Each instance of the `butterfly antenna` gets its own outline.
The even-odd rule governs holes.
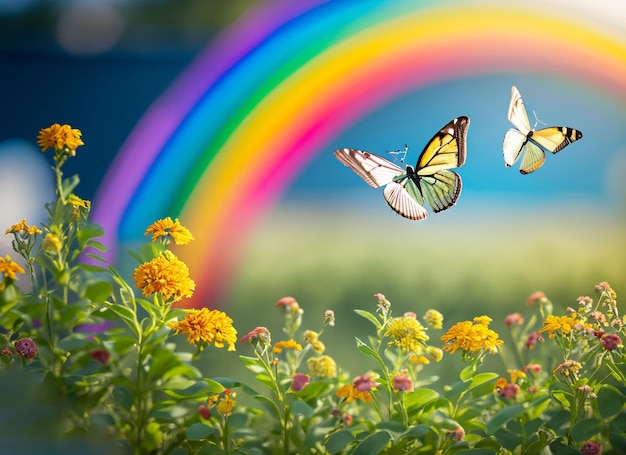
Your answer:
[[[533,127],[533,129],[535,129],[539,123],[540,123],[545,126],[548,124],[538,119],[538,117],[533,109],[533,114],[535,118],[535,123]]]
[[[409,145],[405,144],[405,149],[403,150],[390,151],[386,152],[402,164],[404,164],[404,161],[408,152],[408,146]],[[403,156],[401,158],[397,158],[398,154]]]

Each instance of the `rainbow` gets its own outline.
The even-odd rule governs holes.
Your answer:
[[[145,114],[108,170],[94,201],[94,220],[104,227],[112,261],[119,244],[140,239],[147,225],[164,216],[179,217],[197,238],[192,246],[176,250],[190,268],[198,286],[190,306],[216,305],[223,294],[251,228],[312,157],[327,150],[327,144],[363,116],[400,95],[437,82],[479,75],[535,72],[573,79],[626,99],[626,44],[619,20],[612,25],[568,12],[568,3],[515,4],[504,2],[414,2],[289,0],[258,5],[215,40]]]

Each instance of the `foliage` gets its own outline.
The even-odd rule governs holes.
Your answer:
[[[202,357],[206,349],[236,350],[237,331],[231,318],[217,309],[183,310],[176,304],[193,293],[195,285],[187,268],[169,248],[169,243],[187,244],[194,238],[177,220],[160,219],[146,229],[153,242],[133,255],[138,264],[133,275],[134,287],[101,258],[100,228],[87,221],[91,204],[74,194],[79,177],[63,178],[62,166],[81,144],[79,131],[63,124],[41,130],[38,144],[55,150],[56,199],[47,205],[48,219],[41,227],[29,226],[25,219],[9,228],[15,252],[23,258],[24,268],[8,256],[0,259],[0,384],[5,392],[0,399],[1,408],[13,411],[0,416],[0,431],[4,449],[14,453],[33,453],[54,447],[61,453],[144,454],[207,454],[211,453],[286,454],[294,453],[347,454],[447,454],[622,453],[626,448],[626,378],[623,319],[619,316],[616,292],[605,281],[594,286],[595,298],[581,296],[574,307],[555,314],[552,302],[540,291],[528,297],[529,318],[515,312],[506,317],[507,341],[489,327],[492,318],[480,314],[468,321],[454,321],[443,334],[444,315],[431,308],[420,319],[415,313],[393,314],[393,306],[381,293],[374,296],[377,305],[355,311],[368,329],[353,341],[362,368],[352,375],[335,362],[323,340],[325,334],[341,325],[332,310],[325,310],[315,328],[303,327],[304,310],[295,298],[285,296],[274,305],[283,317],[283,332],[277,335],[261,325],[239,338],[239,354],[230,354],[252,374],[253,381],[221,377],[218,364],[203,372]],[[427,370],[437,362],[465,365],[456,383],[443,384]],[[500,356],[503,365],[497,372],[484,371],[486,358]],[[30,286],[17,286],[23,274],[29,276]]]

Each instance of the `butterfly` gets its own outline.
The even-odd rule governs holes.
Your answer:
[[[511,99],[508,112],[508,119],[517,129],[510,129],[505,135],[503,146],[503,154],[506,167],[511,167],[517,160],[522,153],[523,155],[520,167],[520,173],[525,174],[533,172],[542,166],[545,160],[545,150],[555,154],[569,144],[582,138],[582,132],[568,127],[558,127],[554,126],[536,130],[532,129],[520,94],[517,88],[513,85]]]
[[[460,195],[462,187],[461,177],[456,173],[447,169],[460,167],[464,164],[466,157],[466,136],[470,121],[468,117],[462,116],[452,120],[434,135],[422,151],[415,166],[407,165],[405,169],[382,157],[369,152],[348,148],[338,149],[334,153],[338,160],[350,168],[369,185],[375,189],[384,186],[383,195],[389,206],[399,215],[412,220],[421,220],[427,218],[427,211],[424,205],[424,200],[428,202],[434,212],[440,212],[454,205]]]

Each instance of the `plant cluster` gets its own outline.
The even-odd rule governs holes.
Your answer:
[[[79,177],[63,178],[62,165],[83,145],[80,131],[58,123],[40,131],[37,143],[43,150],[54,149],[55,200],[46,205],[48,218],[40,227],[23,220],[5,230],[24,266],[8,255],[0,258],[0,381],[4,393],[0,405],[12,411],[11,419],[0,417],[2,446],[13,453],[36,453],[37,449],[56,447],[67,453],[140,454],[296,454],[454,454],[602,454],[626,452],[626,378],[623,317],[619,316],[616,292],[605,281],[594,287],[595,297],[579,296],[574,307],[555,313],[552,302],[540,291],[530,295],[527,315],[515,311],[504,320],[510,341],[505,342],[490,326],[491,320],[486,314],[450,325],[444,333],[444,315],[432,308],[420,317],[412,311],[396,316],[384,294],[376,294],[371,309],[354,311],[368,322],[369,333],[356,339],[356,348],[363,357],[363,369],[352,374],[338,366],[323,341],[324,332],[340,324],[330,308],[320,315],[317,327],[303,328],[303,309],[294,297],[283,297],[274,305],[285,321],[279,335],[260,325],[239,338],[232,319],[223,311],[208,308],[182,309],[176,305],[193,294],[195,284],[187,267],[171,250],[171,243],[184,246],[195,239],[179,221],[167,218],[156,221],[144,231],[153,241],[132,256],[138,262],[132,276],[134,286],[102,259],[101,228],[88,221],[91,204],[74,193]],[[200,367],[204,349],[240,350],[237,358],[252,374],[254,382],[220,377],[218,366],[207,372]],[[460,361],[465,365],[456,383],[444,384],[427,372],[430,363]],[[489,356],[501,356],[503,372],[482,371]]]

